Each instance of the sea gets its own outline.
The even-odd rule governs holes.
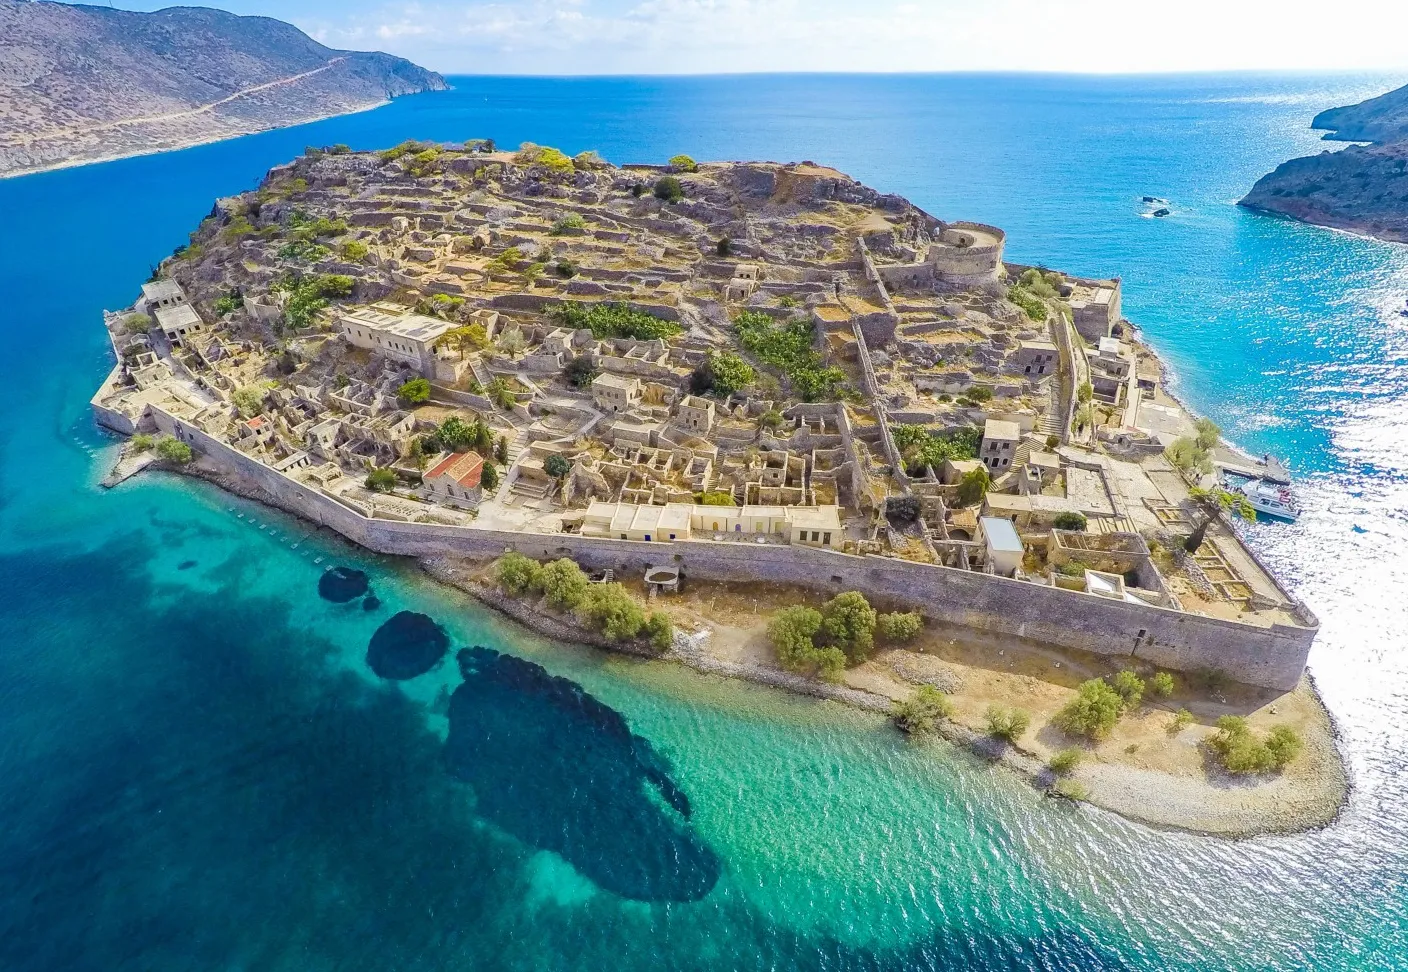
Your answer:
[[[1329,148],[1307,126],[1316,111],[1380,93],[1408,77],[1358,74],[1088,77],[991,75],[590,78],[452,77],[453,91],[404,98],[377,110],[194,148],[0,181],[0,933],[0,968],[7,970],[771,970],[1387,970],[1408,968],[1408,320],[1408,248],[1243,211],[1234,202],[1279,161]],[[1291,466],[1305,513],[1296,525],[1257,524],[1248,539],[1324,622],[1310,666],[1337,724],[1354,791],[1341,817],[1320,831],[1239,841],[1150,829],[1097,809],[1046,799],[1014,777],[942,742],[912,744],[874,715],[684,670],[541,640],[429,581],[411,562],[366,554],[311,525],[186,480],[149,474],[108,492],[98,486],[119,448],[91,419],[86,402],[112,364],[99,313],[131,304],[153,265],[183,242],[218,197],[245,189],[308,145],[388,146],[408,138],[454,141],[481,137],[598,151],[614,162],[661,162],[672,156],[824,162],[940,216],[1004,226],[1010,260],[1123,280],[1126,313],[1169,365],[1176,393],[1252,454],[1273,453]],[[369,651],[423,671],[385,680],[369,668]],[[1168,199],[1169,217],[1148,218],[1143,195]]]

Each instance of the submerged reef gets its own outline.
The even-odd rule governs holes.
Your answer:
[[[403,610],[377,628],[370,641],[367,654],[367,663],[379,677],[394,680],[405,680],[418,677],[431,670],[444,656],[449,646],[449,638],[443,629],[427,615]]]

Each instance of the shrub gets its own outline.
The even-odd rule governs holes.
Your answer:
[[[1138,707],[1142,699],[1145,688],[1145,682],[1135,672],[1128,670],[1122,670],[1112,677],[1111,684],[1115,691],[1120,695],[1125,709],[1132,709]]]
[[[1096,740],[1105,738],[1113,728],[1124,710],[1124,702],[1120,694],[1102,679],[1092,679],[1081,684],[1077,696],[1062,709],[1053,720],[1058,727],[1069,734],[1083,736]]]
[[[508,552],[498,559],[495,566],[496,581],[503,590],[512,595],[519,596],[537,591],[542,589],[543,566],[537,561],[516,552]]]
[[[490,381],[489,385],[485,388],[485,393],[490,400],[497,407],[504,410],[508,410],[516,403],[517,399],[512,386],[506,377],[496,377]],[[520,333],[515,330],[508,333]]]
[[[1020,285],[1014,285],[1008,289],[1007,298],[1021,309],[1029,319],[1038,322],[1042,322],[1046,320],[1048,312],[1047,307],[1043,300]]]
[[[428,401],[431,395],[431,387],[429,381],[421,376],[407,381],[400,386],[397,394],[402,401],[408,404],[419,404]]]
[[[1051,758],[1047,764],[1052,773],[1058,776],[1066,776],[1073,772],[1083,757],[1081,750],[1072,747],[1062,750]]]
[[[1168,672],[1157,672],[1149,679],[1148,686],[1152,694],[1160,698],[1167,698],[1173,693],[1175,685],[1173,677]]]
[[[759,416],[758,421],[759,427],[767,429],[776,429],[784,423],[785,419],[782,413],[775,409],[768,409]]]
[[[144,452],[153,448],[155,441],[151,435],[139,433],[133,436],[130,440],[130,446],[133,452]]]
[[[891,496],[886,498],[884,512],[887,519],[892,523],[902,526],[917,521],[922,511],[922,504],[918,497],[912,496]]]
[[[689,173],[693,173],[698,171],[698,164],[693,158],[686,154],[679,154],[669,159],[669,164],[676,172]]]
[[[508,460],[508,443],[506,435],[500,435],[497,440],[494,449],[494,460],[502,464],[507,464]]]
[[[836,646],[817,647],[812,639],[822,628],[822,613],[808,607],[796,606],[778,611],[769,622],[768,635],[780,662],[786,668],[806,674],[818,675],[829,680],[834,679],[844,670],[847,656]]]
[[[667,203],[677,203],[685,197],[683,185],[679,179],[672,175],[668,175],[658,179],[653,188],[653,196]]]
[[[493,464],[487,462],[482,466],[481,477],[481,488],[484,493],[492,494],[498,488],[499,482],[499,475],[497,470]]]
[[[1052,522],[1056,529],[1070,531],[1082,531],[1087,528],[1088,522],[1085,515],[1077,511],[1066,511],[1057,515]]]
[[[849,591],[837,595],[825,603],[821,610],[822,622],[821,633],[825,642],[841,649],[847,659],[854,663],[864,661],[870,654],[873,648],[877,614],[860,591]]]
[[[343,243],[340,248],[343,258],[352,262],[358,262],[364,259],[370,251],[369,246],[361,241],[351,240]]]
[[[723,237],[718,240],[715,245],[716,256],[726,258],[732,255],[733,249],[731,240],[727,237]]]
[[[583,601],[590,585],[588,578],[575,562],[566,557],[550,562],[542,568],[540,586],[548,602],[551,606],[560,610],[570,610],[579,606]]]
[[[588,627],[615,641],[627,640],[636,637],[645,625],[645,617],[639,605],[619,583],[589,585],[578,611],[578,616]]]
[[[951,718],[953,713],[952,703],[945,694],[932,686],[922,685],[906,699],[896,703],[892,711],[892,717],[899,728],[909,734],[932,732],[941,720]]]
[[[797,394],[805,401],[812,402],[835,397],[837,388],[845,379],[844,373],[837,368],[824,366],[823,360],[813,347],[814,325],[808,318],[798,317],[779,324],[767,315],[754,311],[744,311],[734,321],[741,345],[758,360],[786,376]]]
[[[122,323],[122,328],[124,332],[131,334],[139,334],[147,332],[151,326],[151,320],[145,314],[131,314],[123,318]]]
[[[1297,733],[1288,726],[1278,725],[1271,729],[1265,742],[1273,767],[1279,769],[1289,764],[1301,750],[1303,744]]]
[[[1007,709],[994,705],[986,710],[985,717],[988,734],[1010,743],[1015,743],[1026,731],[1030,723],[1030,715],[1021,709]]]
[[[651,647],[662,654],[672,646],[674,627],[668,615],[657,611],[648,615],[641,630],[641,637],[647,639]]]
[[[1059,779],[1053,789],[1059,796],[1075,801],[1085,801],[1089,794],[1088,788],[1076,781],[1068,779]]]
[[[159,437],[154,444],[154,449],[158,457],[166,461],[183,465],[189,463],[193,458],[193,453],[190,446],[171,435],[167,434]]]
[[[247,418],[257,415],[262,411],[265,397],[265,390],[257,386],[244,386],[235,390],[231,395],[231,401],[241,415]]]
[[[735,506],[733,493],[725,491],[708,491],[697,494],[698,505],[729,507]]]
[[[1169,723],[1166,730],[1169,735],[1176,735],[1193,723],[1194,718],[1191,712],[1185,708],[1180,708],[1175,714]]]
[[[561,478],[567,475],[571,470],[571,464],[565,457],[560,454],[555,453],[548,456],[544,462],[544,471],[550,476],[554,478]]]
[[[234,292],[230,292],[223,295],[214,301],[214,310],[217,315],[221,317],[225,317],[232,313],[241,306],[241,300],[240,295]]]
[[[589,329],[597,339],[624,338],[636,340],[667,339],[681,331],[680,325],[632,308],[622,302],[592,303],[576,301],[565,301],[547,308],[547,315],[561,325],[574,330]]]
[[[1056,449],[1060,445],[1061,439],[1059,435],[1055,434],[1047,435],[1045,442],[1047,449],[1052,450]]]
[[[917,612],[893,612],[879,615],[876,626],[882,640],[890,644],[897,644],[909,642],[919,633],[923,625],[922,616]]]
[[[591,359],[585,355],[578,355],[570,360],[565,367],[563,374],[568,383],[574,387],[583,388],[590,386],[599,373],[593,365]]]
[[[736,353],[726,351],[719,353],[710,352],[706,365],[712,375],[712,390],[724,397],[742,390],[752,384],[755,378],[754,369]]]
[[[383,467],[376,467],[369,470],[365,480],[366,489],[376,492],[390,492],[396,485],[396,476],[393,470]]]
[[[574,212],[564,214],[556,220],[551,230],[551,235],[560,235],[570,231],[583,229],[587,223],[581,214]]]
[[[1240,775],[1269,772],[1283,769],[1299,752],[1302,744],[1298,735],[1289,727],[1282,725],[1273,728],[1265,740],[1257,739],[1243,717],[1225,716],[1217,721],[1217,731],[1208,741],[1208,746],[1220,764],[1229,772]]]

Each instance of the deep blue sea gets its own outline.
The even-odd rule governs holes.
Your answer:
[[[0,970],[373,970],[1408,969],[1408,316],[1408,249],[1247,213],[1232,203],[1279,161],[1323,147],[1305,126],[1316,111],[1383,91],[1406,78],[1382,76],[758,76],[699,79],[453,79],[455,91],[404,99],[375,111],[183,151],[0,181],[0,369],[7,406],[0,424]],[[1174,368],[1178,392],[1248,449],[1282,455],[1297,473],[1306,514],[1297,526],[1256,526],[1252,539],[1324,621],[1311,667],[1341,727],[1355,791],[1343,818],[1321,832],[1240,842],[1153,831],[1093,809],[1063,806],[946,745],[910,746],[879,719],[836,706],[536,639],[428,582],[411,564],[367,556],[302,523],[189,482],[147,476],[108,493],[96,487],[116,448],[91,422],[85,402],[110,366],[99,311],[128,305],[153,264],[182,242],[218,196],[243,189],[310,143],[379,148],[407,139],[485,138],[599,150],[612,161],[661,161],[681,151],[702,159],[818,160],[947,217],[1005,226],[1010,259],[1125,279],[1125,310]],[[400,611],[427,614],[460,646],[490,649],[408,681],[381,681],[366,664],[370,639]],[[319,577],[333,563],[365,571],[380,605],[320,598]],[[1170,219],[1141,218],[1144,193],[1171,200]]]

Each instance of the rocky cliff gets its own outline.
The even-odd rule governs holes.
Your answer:
[[[1387,240],[1408,242],[1408,85],[1364,102],[1321,112],[1311,123],[1314,128],[1328,131],[1326,139],[1371,142],[1288,161],[1260,180],[1239,204],[1248,208],[1280,214],[1306,222],[1369,234]]]
[[[373,106],[399,95],[446,88],[443,78],[410,62],[387,54],[340,51],[324,47],[291,25],[270,18],[237,16],[208,8],[178,7],[147,13],[55,3],[0,0],[0,175],[167,149],[298,123]]]

